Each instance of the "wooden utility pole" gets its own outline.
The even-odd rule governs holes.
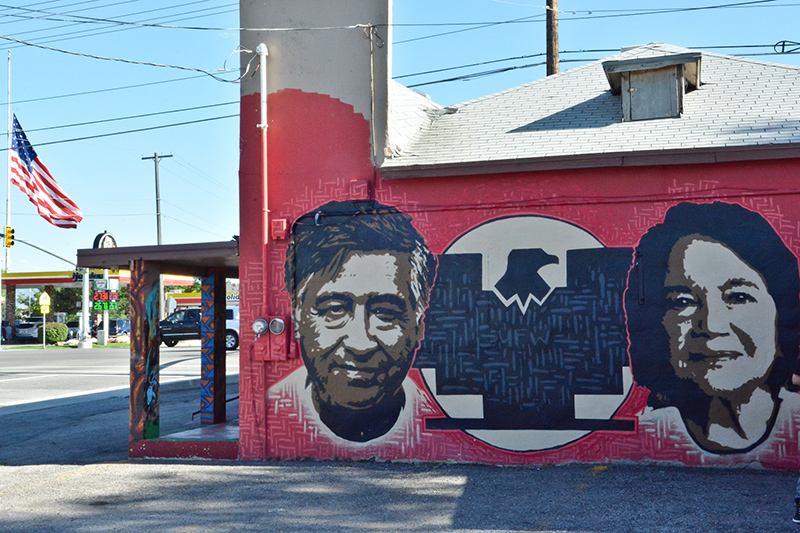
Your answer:
[[[558,0],[547,0],[547,33],[546,37],[547,41],[547,75],[549,76],[559,72],[559,48],[558,25]]]
[[[156,203],[157,233],[157,244],[161,246],[162,242],[161,220],[160,197],[159,172],[159,159],[173,157],[172,154],[165,155],[155,152],[153,157],[143,156],[142,160],[153,159],[155,167],[155,181]],[[163,276],[159,275],[159,302],[158,310],[159,320],[165,319],[165,302],[164,293]],[[105,324],[108,324],[108,320],[105,320]]]

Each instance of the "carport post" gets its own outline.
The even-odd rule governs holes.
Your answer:
[[[160,269],[157,263],[141,260],[134,260],[131,270],[131,280],[129,288],[129,300],[131,312],[131,335],[130,358],[131,378],[130,401],[130,441],[131,449],[136,442],[146,439],[156,438],[160,435],[159,422],[159,407],[160,395],[159,370],[160,360],[159,343],[159,307],[163,304],[158,299]]]
[[[226,348],[225,344],[226,332],[226,279],[224,269],[209,269],[202,279],[201,306],[202,311],[201,320],[201,424],[223,423],[226,419]]]

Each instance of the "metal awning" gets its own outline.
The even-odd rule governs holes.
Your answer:
[[[237,240],[232,241],[167,245],[158,245],[134,247],[101,248],[81,249],[77,251],[77,265],[82,268],[110,268],[131,269],[134,261],[141,260],[158,264],[160,273],[200,277],[205,276],[208,268],[223,268],[227,278],[239,278],[239,244]]]

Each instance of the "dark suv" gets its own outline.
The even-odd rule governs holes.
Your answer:
[[[130,319],[109,319],[110,326],[109,331],[109,337],[115,337],[122,334],[129,335],[130,333]],[[96,337],[98,330],[104,330],[104,323],[102,320],[96,328],[92,328],[92,335]]]
[[[160,322],[161,340],[167,347],[174,347],[180,340],[200,339],[200,320],[201,312],[200,308],[187,308],[172,313]],[[238,348],[239,342],[239,329],[238,308],[226,308],[226,324],[225,339],[226,349],[231,350]]]
[[[169,347],[175,346],[181,340],[200,339],[200,317],[201,313],[199,308],[189,308],[173,312],[160,322],[161,335],[161,339],[164,344]]]

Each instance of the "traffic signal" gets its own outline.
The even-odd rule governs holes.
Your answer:
[[[14,245],[14,229],[10,226],[5,226],[4,237],[4,247],[9,248]]]

